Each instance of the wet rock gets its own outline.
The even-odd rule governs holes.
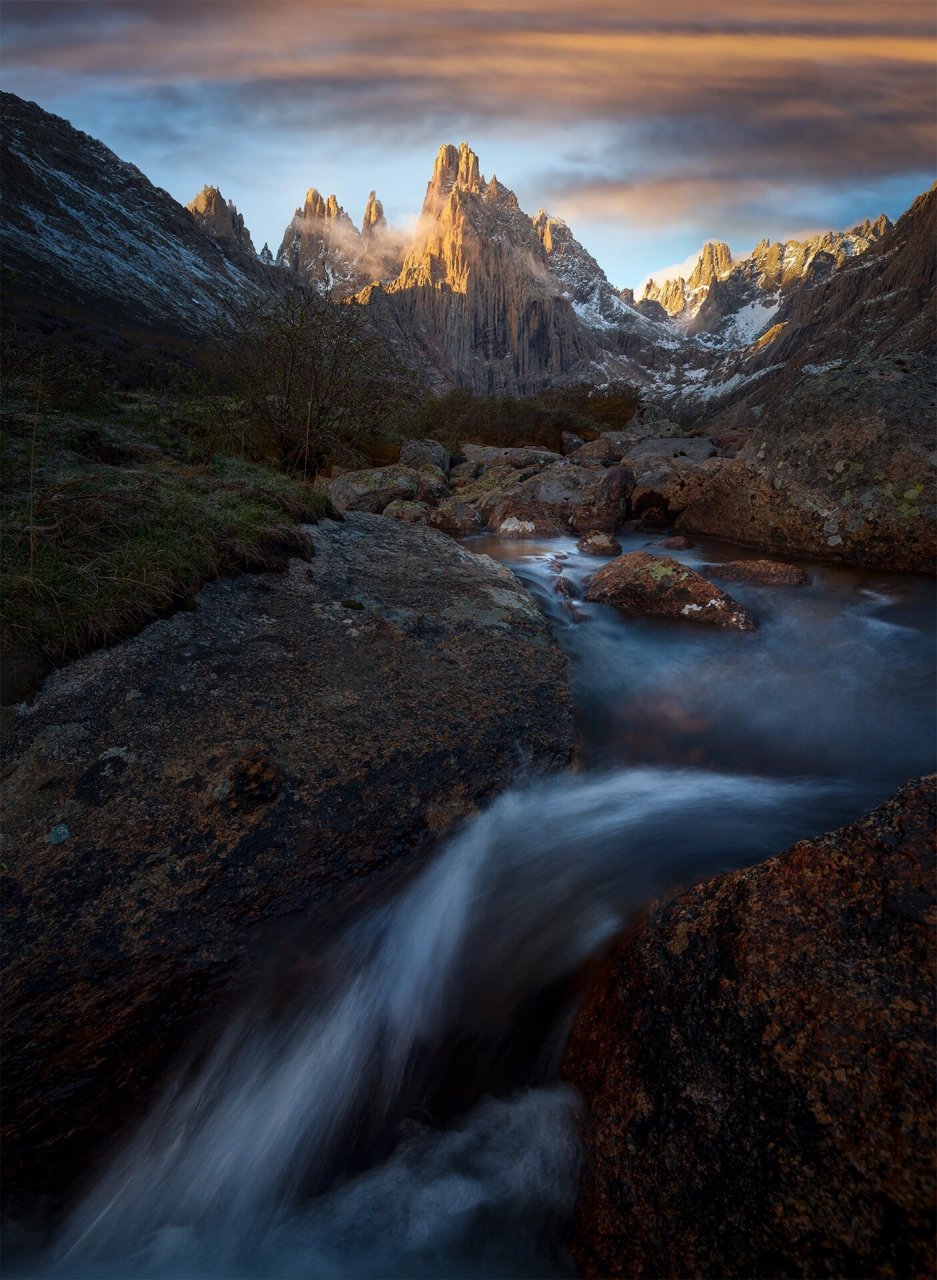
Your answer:
[[[657,909],[609,959],[577,1016],[563,1071],[584,1097],[588,1168],[576,1214],[573,1249],[580,1275],[605,1277],[784,1276],[910,1277],[934,1275],[935,1113],[933,1034],[935,781],[911,782],[868,817],[748,870],[731,873],[692,890]]]
[[[715,577],[733,581],[746,581],[771,585],[805,585],[808,580],[806,572],[798,566],[765,559],[752,559],[726,562],[704,566],[705,571]]]
[[[587,534],[579,539],[577,545],[578,550],[586,554],[602,556],[618,556],[621,552],[621,544],[610,533],[600,531]]]
[[[4,749],[3,824],[16,858],[4,857],[11,892],[4,894],[4,1190],[22,1207],[67,1190],[121,1125],[144,1105],[171,1056],[250,976],[290,924],[329,921],[360,899],[377,877],[415,867],[436,841],[525,765],[561,767],[571,751],[572,731],[565,661],[537,604],[510,572],[432,530],[358,513],[308,529],[316,556],[291,560],[285,573],[221,579],[200,592],[196,608],[156,622],[125,643],[92,654],[56,672],[14,720]]]
[[[382,513],[385,517],[394,519],[407,523],[427,523],[433,509],[428,503],[420,501],[407,501],[395,500],[386,506]]]
[[[340,511],[357,511],[379,515],[393,500],[410,501],[416,499],[422,482],[421,472],[409,467],[394,464],[392,466],[345,472],[332,481],[328,488],[329,495],[335,507]]]
[[[664,548],[670,550],[684,550],[691,549],[694,544],[689,538],[681,535],[674,535],[663,540],[660,545]]]
[[[611,604],[632,612],[682,618],[692,622],[749,631],[757,627],[750,613],[735,600],[694,570],[670,558],[646,552],[630,552],[605,565],[585,581],[586,601]]]
[[[500,536],[511,538],[549,538],[562,536],[569,533],[568,525],[554,514],[552,509],[540,503],[515,499],[508,499],[494,508],[489,517],[489,527]]]
[[[447,446],[437,441],[428,439],[406,440],[401,446],[399,464],[420,470],[427,466],[436,467],[444,476],[448,476],[450,468],[450,452]]]

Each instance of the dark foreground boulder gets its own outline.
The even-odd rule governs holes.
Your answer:
[[[866,818],[753,868],[713,880],[664,905],[613,955],[577,1016],[564,1071],[584,1096],[589,1167],[576,1214],[574,1250],[582,1275],[603,1277],[774,1276],[927,1277],[934,1275],[935,1123],[934,1088],[934,777],[909,784]]]
[[[562,766],[573,742],[565,662],[537,605],[510,572],[432,530],[360,513],[307,530],[316,555],[292,561],[282,575],[252,575],[216,582],[201,593],[196,609],[155,623],[128,642],[90,655],[55,674],[17,717],[6,745],[4,777],[4,1186],[24,1206],[68,1187],[107,1137],[142,1106],[166,1061],[294,920],[333,918],[385,869],[408,866],[521,768]]]
[[[584,582],[586,601],[611,604],[634,613],[681,618],[691,622],[749,631],[756,629],[755,620],[744,607],[693,569],[671,558],[646,552],[631,552],[623,555],[605,565]]]

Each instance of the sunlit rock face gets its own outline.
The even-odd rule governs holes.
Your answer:
[[[400,235],[388,227],[381,201],[371,192],[365,209],[360,233],[333,193],[326,198],[315,188],[310,188],[301,207],[296,210],[286,230],[276,259],[277,263],[325,295],[342,301],[372,281],[392,279],[400,268]]]
[[[574,368],[587,369],[595,358],[594,343],[577,322],[575,312],[548,268],[547,254],[530,218],[521,210],[515,195],[495,178],[484,179],[475,153],[464,143],[458,148],[448,144],[440,149],[426,193],[419,225],[396,279],[383,290],[369,290],[362,299],[408,336],[417,362],[435,373],[440,382],[456,382],[480,391],[498,390],[527,391],[562,380]]]
[[[297,208],[281,242],[276,261],[325,294],[331,295],[351,292],[358,282],[357,262],[361,255],[360,236],[351,219],[339,204],[334,194],[325,197],[314,187],[307,191],[303,205]]]
[[[891,229],[892,224],[883,214],[875,222],[868,220],[845,232],[825,232],[801,241],[759,242],[748,256],[733,259],[729,246],[723,242],[706,242],[690,276],[647,282],[641,301],[657,303],[689,333],[712,338],[725,345],[739,345],[751,340],[766,327],[784,299],[804,285],[826,276],[865,251]]]
[[[233,201],[225,199],[218,188],[206,185],[202,190],[186,207],[198,224],[217,240],[230,242],[246,252],[255,253],[250,234]]]

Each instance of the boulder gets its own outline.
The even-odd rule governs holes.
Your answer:
[[[749,631],[756,629],[756,624],[750,613],[735,600],[694,570],[671,558],[646,552],[630,552],[605,565],[586,580],[584,597],[587,601],[611,604],[631,612],[680,618],[697,623]]]
[[[616,443],[610,438],[601,435],[595,440],[581,445],[570,457],[570,461],[576,463],[589,462],[597,462],[603,465],[613,465],[620,462],[626,451],[627,445],[622,442]]]
[[[674,535],[663,540],[660,545],[664,548],[670,550],[684,550],[691,549],[693,545],[692,541],[688,538],[682,535]]]
[[[427,503],[419,501],[407,501],[395,500],[386,506],[381,514],[385,517],[394,519],[407,523],[427,523],[429,517],[433,510]]]
[[[413,468],[399,465],[345,472],[332,481],[328,488],[330,499],[339,511],[357,511],[379,515],[393,500],[410,501],[417,497],[422,481],[421,473]]]
[[[715,577],[731,581],[744,581],[772,585],[805,585],[808,580],[806,572],[798,566],[765,559],[754,559],[725,562],[703,566],[706,572]],[[668,539],[665,546],[676,539]]]
[[[508,466],[518,470],[533,465],[545,466],[561,460],[561,455],[553,451],[537,447],[497,448],[497,447],[464,444],[462,450],[468,462],[480,463],[483,467]]]
[[[569,515],[570,525],[578,532],[604,531],[611,532],[620,527],[625,520],[634,486],[634,475],[627,467],[611,466],[595,477],[594,487],[588,497],[583,493],[583,500],[575,505]]]
[[[481,532],[483,525],[478,511],[457,499],[451,498],[442,502],[430,512],[427,522],[430,526],[455,537],[461,537]]]
[[[725,459],[713,458],[700,463],[684,458],[675,458],[668,461],[662,461],[646,469],[638,469],[631,496],[631,508],[635,515],[661,525],[672,525],[687,507],[701,494],[707,490],[713,476],[728,465]],[[648,516],[653,511],[655,516]]]
[[[454,490],[469,485],[479,477],[483,470],[482,463],[465,461],[451,466],[449,473],[450,486]]]
[[[713,470],[685,504],[677,525],[683,531],[734,540],[769,552],[820,557],[891,570],[932,571],[937,540],[937,470],[934,446],[935,397],[932,362],[917,357],[906,360],[884,360],[805,377],[786,399],[765,412],[752,439],[738,457]]]
[[[448,447],[440,442],[428,439],[405,440],[400,447],[399,464],[421,470],[426,466],[432,466],[442,472],[444,476],[448,476],[450,468],[450,452]]]
[[[581,437],[571,432],[565,431],[561,433],[561,452],[565,456],[575,453],[585,442]]]
[[[419,479],[417,491],[417,498],[422,502],[435,503],[450,495],[450,486],[447,478],[441,469],[430,463],[424,463],[419,472]]]
[[[569,535],[569,526],[556,516],[551,509],[539,503],[517,499],[509,499],[494,507],[488,518],[490,529],[500,536],[510,538],[551,538]]]
[[[700,463],[716,455],[717,451],[715,443],[710,438],[661,436],[650,438],[629,446],[622,455],[630,466],[637,471],[646,469],[649,465],[672,459],[685,459],[691,462]]]
[[[610,534],[601,530],[587,534],[579,539],[577,545],[578,550],[586,554],[602,556],[618,556],[621,552],[621,544]]]
[[[605,1277],[770,1276],[924,1277],[934,1275],[935,1111],[933,1034],[935,778],[909,784],[866,818],[747,870],[719,877],[661,906],[609,957],[578,1013],[563,1070],[583,1096],[588,1169],[575,1216],[573,1251],[580,1275]]]
[[[414,869],[438,839],[517,774],[519,760],[546,769],[565,765],[573,743],[566,663],[537,604],[509,571],[430,529],[362,513],[308,528],[312,559],[293,558],[283,574],[252,574],[216,581],[200,592],[196,608],[153,623],[133,638],[62,668],[12,718],[3,773],[4,1102],[5,1193],[31,1211],[41,1195],[66,1192],[119,1127],[149,1100],[169,1059],[246,980],[293,921],[311,936],[352,906],[379,877]]]

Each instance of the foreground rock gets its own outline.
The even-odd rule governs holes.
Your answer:
[[[769,585],[804,585],[808,581],[806,572],[798,566],[765,559],[755,559],[723,562],[704,566],[707,572],[716,577],[732,581],[745,581]],[[676,542],[689,543],[687,539],[667,539],[664,545]]]
[[[750,613],[734,599],[694,570],[671,558],[644,552],[632,552],[621,556],[602,567],[585,581],[585,597],[587,601],[611,604],[632,612],[682,618],[693,622],[748,631],[756,629],[756,624]]]
[[[291,561],[287,573],[221,580],[200,593],[197,609],[155,623],[125,644],[93,654],[55,674],[18,718],[6,746],[4,794],[4,1178],[7,1194],[31,1208],[40,1194],[62,1192],[124,1120],[138,1111],[168,1059],[293,920],[336,917],[382,869],[408,865],[522,767],[563,766],[571,750],[571,718],[564,660],[536,603],[509,572],[433,531],[366,514],[309,529],[316,556]]]
[[[931,1276],[935,1267],[933,1230],[935,1126],[933,1036],[935,778],[907,785],[865,819],[746,871],[713,880],[664,906],[612,957],[577,1017],[564,1070],[584,1096],[590,1164],[576,1215],[574,1249],[581,1275],[610,1277]]]

